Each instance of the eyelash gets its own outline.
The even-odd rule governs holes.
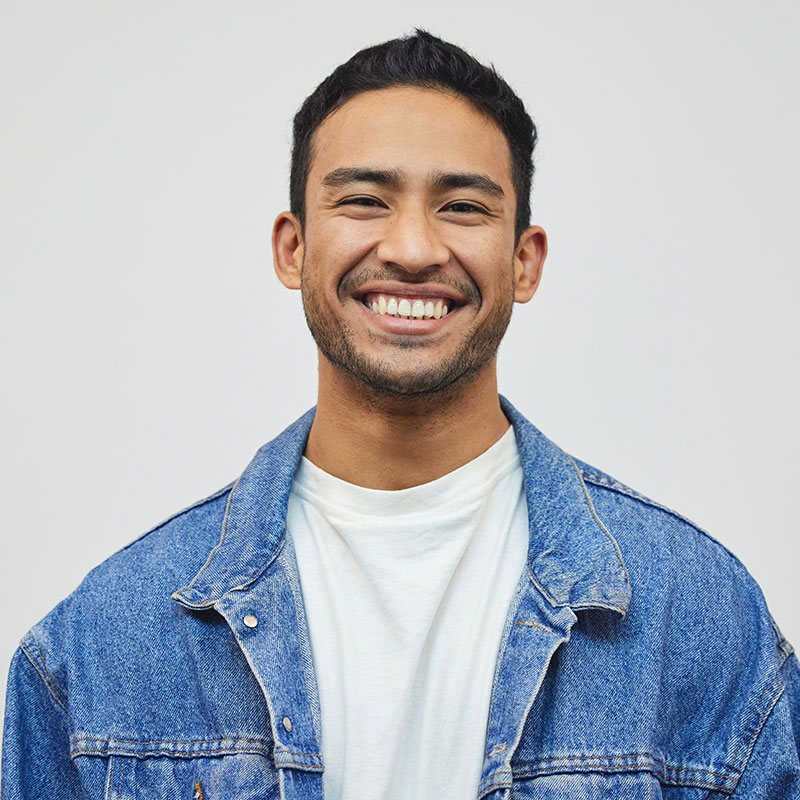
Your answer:
[[[353,197],[347,198],[339,202],[338,205],[360,205],[366,207],[382,207],[383,205],[380,201],[375,198],[367,196],[357,196]]]
[[[339,202],[339,205],[359,205],[363,207],[385,207],[383,203],[375,198],[367,196],[358,196],[347,198]],[[445,206],[445,210],[453,210],[454,207],[463,207],[467,210],[458,211],[454,213],[475,213],[488,214],[486,210],[479,206],[470,202],[464,201],[456,201]]]
[[[444,207],[450,209],[451,209],[455,206],[462,206],[467,208],[469,212],[474,212],[483,214],[487,214],[487,211],[481,207],[472,203],[465,201],[457,201]],[[465,212],[456,212],[459,213],[467,213]]]

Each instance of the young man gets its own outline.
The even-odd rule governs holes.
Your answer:
[[[495,356],[515,302],[528,302],[537,288],[546,254],[546,234],[528,221],[535,129],[521,102],[502,79],[458,48],[421,32],[360,52],[326,79],[305,102],[295,120],[290,209],[274,223],[275,268],[284,285],[301,290],[307,321],[319,349],[319,405],[261,450],[235,483],[170,519],[106,561],[23,640],[10,671],[3,760],[3,798],[387,798],[789,798],[800,797],[800,683],[797,659],[772,623],[759,588],[732,555],[685,519],[562,452],[497,394]]]

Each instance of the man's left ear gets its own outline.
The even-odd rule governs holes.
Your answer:
[[[538,226],[531,226],[521,233],[514,255],[514,298],[516,302],[524,303],[529,301],[533,296],[540,282],[543,266],[547,253],[547,237],[543,229]]]

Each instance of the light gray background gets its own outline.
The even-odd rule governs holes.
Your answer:
[[[799,444],[797,236],[800,122],[797,104],[800,14],[796,3],[758,2],[443,2],[287,4],[198,0],[3,1],[0,5],[0,262],[2,266],[2,528],[0,660],[3,677],[17,640],[99,561],[174,511],[234,479],[258,447],[315,402],[314,351],[296,294],[283,290],[272,272],[269,233],[273,217],[286,206],[291,116],[326,72],[360,47],[424,26],[493,62],[525,99],[541,131],[534,194],[534,218],[549,232],[551,249],[541,289],[531,305],[518,307],[501,354],[500,387],[546,434],[575,454],[694,519],[740,556],[761,584],[784,633],[800,643],[796,601],[797,529],[794,468]]]

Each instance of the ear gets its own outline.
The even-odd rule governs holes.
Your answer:
[[[301,289],[301,282],[304,246],[302,228],[298,218],[292,212],[282,212],[277,218],[273,227],[272,240],[274,268],[279,279],[287,288],[296,289]]]
[[[529,301],[533,296],[540,282],[543,266],[547,253],[547,238],[543,229],[538,226],[531,226],[521,233],[514,255],[514,298],[516,302],[524,303]]]

